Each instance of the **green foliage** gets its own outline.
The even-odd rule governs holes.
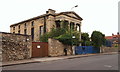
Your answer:
[[[81,39],[85,41],[89,41],[90,37],[89,39],[89,34],[87,33],[82,33],[81,35]]]
[[[61,22],[62,28],[53,29],[55,28],[53,28],[50,32],[43,35],[42,35],[40,40],[42,41],[40,42],[48,42],[48,38],[53,38],[58,40],[64,44],[67,45],[79,45],[80,41],[80,33],[78,31],[74,31],[68,30],[68,22],[61,21],[63,22]],[[72,36],[76,36],[75,37],[73,40]]]
[[[70,24],[70,30],[73,31],[74,31],[74,24],[72,24],[74,23]]]
[[[57,37],[61,35],[66,33],[66,30],[63,28],[59,28],[55,29],[53,28],[49,33],[49,38],[52,38]]]
[[[91,44],[90,40],[89,35],[88,33],[83,33],[81,34],[82,46],[90,46]]]
[[[60,21],[62,22],[60,23],[63,29],[66,29],[64,30],[68,31],[68,25],[69,23],[64,21]]]
[[[92,44],[92,42],[90,41],[85,41],[85,46],[91,46]]]
[[[67,32],[66,33],[59,36],[54,39],[56,39],[63,43],[63,44],[68,45],[79,45],[80,42],[79,35],[80,37],[79,32],[75,31],[70,33],[69,31]],[[72,36],[75,36],[75,38],[72,38]]]
[[[72,36],[75,36],[75,38],[72,38],[73,45],[77,45],[77,47],[80,43],[80,33],[77,31],[73,31],[72,34]]]
[[[94,47],[98,48],[105,44],[105,35],[98,31],[93,31],[92,36],[91,34],[92,43],[93,41],[93,46],[96,46]]]
[[[44,34],[40,37],[40,41],[43,42],[48,42],[49,35],[50,34],[46,33]]]
[[[63,44],[68,45],[72,45],[72,36],[68,33],[61,35],[55,38],[56,39],[63,43]]]

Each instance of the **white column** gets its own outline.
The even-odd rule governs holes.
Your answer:
[[[76,23],[74,23],[74,30],[76,30]]]
[[[70,28],[70,23],[72,22],[68,21],[69,22],[68,27],[69,30]]]

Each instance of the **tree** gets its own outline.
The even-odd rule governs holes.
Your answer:
[[[81,34],[82,46],[90,46],[91,44],[90,40],[89,35],[88,33],[83,33]]]
[[[92,36],[91,34],[91,39],[94,47],[98,49],[98,51],[100,51],[100,47],[105,44],[105,35],[103,34],[99,31],[93,31]]]

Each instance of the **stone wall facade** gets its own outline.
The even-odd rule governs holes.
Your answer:
[[[46,14],[41,15],[33,18],[31,18],[27,20],[19,22],[20,23],[12,24],[10,27],[10,32],[12,33],[16,33],[23,34],[32,35],[33,39],[33,41],[38,41],[39,43],[40,39],[40,36],[47,32],[50,32],[52,28],[58,28],[57,25],[58,22],[62,21],[66,21],[70,24],[68,25],[70,29],[71,28],[70,25],[72,24],[74,25],[74,29],[78,30],[81,34],[81,22],[83,19],[78,15],[74,12],[73,11],[67,12],[65,12],[55,13],[55,10],[49,9],[48,10],[46,13]],[[32,29],[34,30],[32,34]]]
[[[49,44],[48,49],[48,55],[51,56],[61,56],[65,55],[64,50],[64,48],[67,48],[67,55],[72,55],[73,54],[72,49],[72,47],[70,46],[65,45],[60,42],[57,40],[49,38],[48,41],[48,46]]]
[[[4,62],[9,61],[13,61],[18,60],[31,58],[31,54],[32,44],[31,36],[18,34],[14,34],[1,32],[1,34],[0,32],[1,36],[0,39],[1,37],[1,41],[2,47],[0,49],[2,52],[2,61]]]
[[[118,47],[101,47],[101,53],[114,52],[118,52]]]

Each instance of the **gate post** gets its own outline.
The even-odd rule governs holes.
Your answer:
[[[75,46],[72,46],[72,50],[74,52],[72,52],[74,56],[75,54]]]

